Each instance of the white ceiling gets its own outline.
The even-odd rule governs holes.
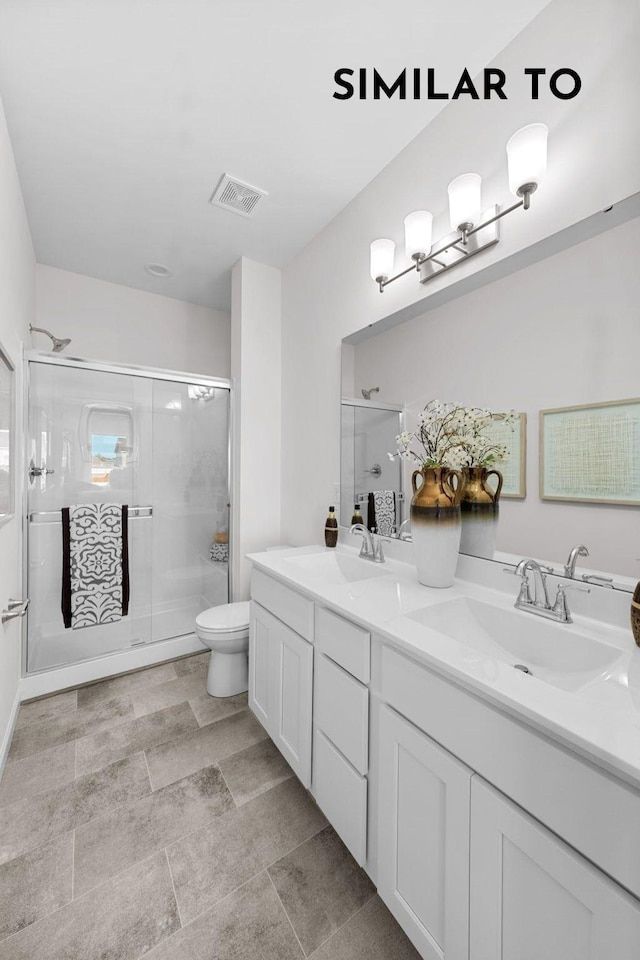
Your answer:
[[[377,0],[0,0],[0,94],[5,108],[38,262],[221,309],[229,309],[231,266],[241,255],[282,267],[366,185],[435,115],[445,102],[333,100],[333,72],[340,67],[375,66],[390,80],[405,66],[435,67],[444,89],[451,89],[464,66],[474,75],[515,37],[550,0],[468,0],[383,3]],[[245,219],[207,203],[223,171],[269,191],[251,219]],[[145,262],[166,263],[174,273],[170,279],[153,279],[142,270]]]

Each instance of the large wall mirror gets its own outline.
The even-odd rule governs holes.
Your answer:
[[[640,218],[634,217],[589,237],[526,267],[399,323],[380,322],[343,341],[341,523],[348,526],[354,504],[361,503],[364,520],[387,535],[410,539],[411,465],[390,461],[399,431],[415,429],[418,413],[433,399],[517,415],[510,424],[495,418],[496,437],[509,448],[505,462],[494,465],[504,474],[494,543],[475,554],[501,561],[532,557],[563,573],[573,546],[586,547],[575,556],[575,577],[609,588],[630,589],[640,578],[640,272],[636,259],[640,244]],[[495,492],[499,479],[494,475],[487,483]]]

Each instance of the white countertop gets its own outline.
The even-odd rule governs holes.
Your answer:
[[[635,645],[630,627],[623,628],[620,613],[631,602],[631,595],[610,596],[613,592],[598,588],[587,599],[593,605],[617,605],[617,616],[608,624],[599,612],[598,620],[574,613],[574,624],[553,624],[554,629],[589,635],[611,646],[616,651],[611,665],[598,676],[569,691],[513,669],[511,665],[435,631],[409,617],[413,612],[460,597],[472,598],[512,611],[519,583],[511,577],[496,578],[493,568],[500,571],[499,565],[484,560],[462,565],[466,572],[488,570],[481,579],[500,584],[501,590],[460,577],[450,589],[432,589],[419,584],[413,565],[391,559],[373,569],[372,578],[348,583],[328,583],[288,559],[317,553],[334,552],[318,545],[252,554],[247,557],[258,568],[361,625],[435,671],[640,789],[640,649]],[[343,557],[357,558],[357,551],[341,544],[336,549]],[[582,597],[579,608],[583,611],[589,607]],[[530,613],[518,612],[519,616],[534,619]]]

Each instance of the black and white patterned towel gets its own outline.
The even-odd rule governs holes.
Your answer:
[[[62,508],[63,554],[62,597],[62,612],[65,627],[75,629],[118,621],[128,613],[129,595],[128,529],[128,506],[117,504],[83,504]]]
[[[369,516],[369,527],[375,527],[377,533],[383,536],[390,536],[395,532],[396,522],[396,513],[395,492],[388,490],[378,490],[368,494],[369,500],[368,508]]]

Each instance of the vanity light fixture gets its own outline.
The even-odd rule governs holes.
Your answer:
[[[462,174],[451,181],[448,187],[450,221],[453,232],[433,245],[432,238],[433,215],[428,211],[416,211],[405,218],[405,249],[407,258],[413,260],[413,264],[393,276],[395,245],[390,239],[375,240],[370,246],[370,274],[382,293],[385,286],[416,269],[422,284],[499,242],[498,221],[519,208],[529,210],[531,197],[546,174],[548,129],[544,123],[532,123],[518,130],[507,142],[508,178],[511,192],[519,198],[518,202],[501,210],[497,204],[482,212],[481,191],[481,177],[475,173]]]

